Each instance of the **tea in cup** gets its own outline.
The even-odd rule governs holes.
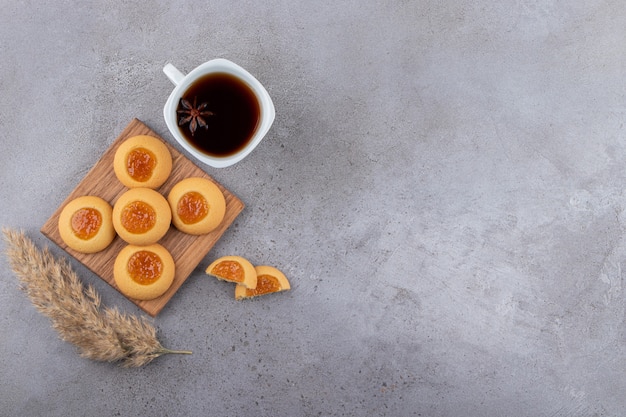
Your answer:
[[[186,150],[200,161],[212,167],[220,168],[232,165],[246,157],[259,143],[268,132],[275,118],[275,108],[267,91],[254,76],[241,67],[225,59],[214,59],[199,66],[185,76],[170,63],[162,69],[175,86],[164,107],[164,117],[168,128],[174,137]]]

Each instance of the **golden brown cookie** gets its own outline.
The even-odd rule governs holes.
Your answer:
[[[171,222],[171,211],[166,199],[158,192],[148,188],[132,188],[121,195],[115,203],[113,209],[112,217],[113,225],[119,236],[129,244],[138,245],[149,245],[155,243],[163,237],[169,229]]]
[[[196,235],[206,234],[212,231],[218,227],[224,218],[226,207],[225,199],[223,194],[216,184],[207,178],[191,177],[183,180],[177,183],[171,190],[168,196],[168,200],[172,214],[172,222],[177,229],[185,233]]]
[[[155,244],[147,246],[128,245],[122,249],[116,258],[114,265],[114,280],[120,291],[128,297],[140,300],[150,300],[159,297],[169,289],[173,281],[175,273],[175,263],[169,251],[159,244]]]
[[[257,283],[255,289],[246,288],[245,285],[237,284],[235,288],[235,298],[239,300],[277,292],[289,290],[290,288],[290,284],[285,275],[275,267],[262,265],[263,266],[256,266],[255,269],[257,276]]]
[[[116,151],[113,165],[115,174],[121,183],[130,188],[143,187],[155,189],[162,185],[170,175],[172,168],[172,157],[166,145],[160,140],[154,137],[145,135],[139,135],[131,137],[123,142]]]
[[[206,269],[206,273],[215,277],[218,279],[243,285],[246,288],[254,289],[257,285],[257,274],[254,267],[249,261],[242,257],[238,256],[225,256],[219,258],[210,264]]]
[[[112,241],[115,237],[115,231],[112,222],[112,209],[109,203],[99,197],[93,196],[83,196],[70,201],[63,209],[60,215],[58,223],[58,227],[61,238],[70,248],[83,253],[93,253],[98,252],[106,248]]]

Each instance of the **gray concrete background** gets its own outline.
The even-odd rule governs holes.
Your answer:
[[[23,229],[39,244],[65,255],[37,231],[131,119],[137,117],[170,141],[161,110],[172,87],[161,69],[169,61],[185,72],[210,58],[225,57],[247,68],[267,87],[277,107],[277,119],[268,136],[251,156],[233,168],[205,170],[247,203],[242,214],[154,322],[166,347],[194,350],[193,356],[164,357],[137,371],[81,359],[20,292],[4,256],[0,261],[0,415],[7,416],[546,416],[626,416],[624,272],[626,257],[626,128],[626,10],[621,0],[538,1],[435,0],[363,2],[251,1],[0,2],[0,173],[0,225]],[[280,267],[292,281],[292,292],[242,303],[232,300],[232,286],[203,276],[209,261],[228,253]],[[75,261],[83,282],[96,285],[105,303],[136,315],[142,312]]]

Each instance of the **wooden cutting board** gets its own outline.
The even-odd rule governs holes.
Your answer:
[[[62,241],[58,229],[58,218],[64,206],[76,197],[87,195],[99,196],[113,205],[119,196],[128,189],[116,177],[113,168],[113,158],[118,147],[124,140],[137,135],[149,135],[160,139],[165,143],[172,155],[173,163],[172,173],[166,182],[157,190],[166,197],[173,185],[187,177],[203,177],[215,182],[224,194],[226,202],[226,211],[225,218],[217,229],[206,235],[194,236],[183,233],[171,226],[168,232],[158,243],[168,249],[174,258],[176,269],[173,283],[165,294],[154,300],[144,301],[127,298],[153,317],[159,313],[219,239],[243,209],[245,205],[234,195],[165,141],[147,126],[137,119],[133,119],[106,151],[100,159],[41,228],[41,232],[109,284],[119,291],[113,279],[113,267],[116,256],[126,244],[121,238],[116,237],[110,246],[103,251],[93,254],[85,254],[72,250]]]

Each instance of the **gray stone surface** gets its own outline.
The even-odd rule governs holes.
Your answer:
[[[248,159],[230,168],[206,170],[246,202],[246,209],[154,322],[164,346],[193,350],[194,355],[162,357],[143,369],[128,370],[79,358],[72,346],[62,341],[21,292],[4,256],[0,261],[0,416],[245,416],[626,416],[625,231],[626,127],[626,10],[619,0],[536,1],[436,0],[365,2],[361,1],[199,1],[1,2],[0,21],[0,225],[23,229],[41,246],[49,246],[58,256],[66,255],[37,231],[130,120],[136,116],[170,141],[161,109],[173,86],[161,72],[167,61],[186,71],[211,58],[225,57],[247,68],[267,87],[277,107],[277,119],[269,135]],[[202,271],[212,259],[225,254],[240,254],[257,263],[277,265],[291,278],[292,292],[246,302],[234,302],[231,285],[206,277]],[[136,315],[142,312],[73,259],[83,282],[96,286],[106,304]]]

